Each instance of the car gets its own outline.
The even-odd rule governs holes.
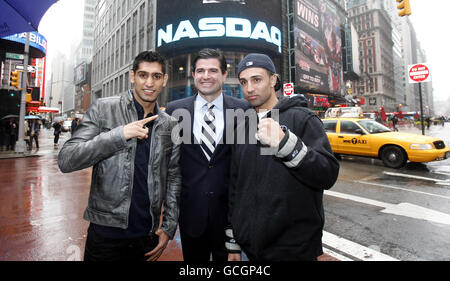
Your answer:
[[[399,132],[394,132],[376,121],[365,118],[326,118],[322,120],[325,130],[334,153],[338,155],[340,154],[361,156],[381,159],[385,166],[397,169],[403,167],[408,161],[422,163],[443,160],[450,158],[450,147],[446,147],[445,143],[440,139],[421,135]]]
[[[62,131],[65,132],[69,132],[71,130],[72,120],[65,120],[62,125]]]

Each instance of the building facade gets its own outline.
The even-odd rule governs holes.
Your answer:
[[[95,10],[98,0],[84,0],[83,27],[81,42],[75,52],[75,66],[74,73],[75,95],[74,114],[71,114],[72,116],[77,113],[85,113],[90,104],[91,94],[91,70],[93,53],[95,20]]]
[[[130,89],[129,73],[133,59],[140,52],[146,50],[155,50],[163,54],[167,59],[167,69],[170,81],[159,99],[160,106],[165,106],[167,102],[195,94],[194,84],[191,72],[193,59],[198,51],[205,47],[223,49],[227,61],[228,75],[223,88],[224,94],[244,98],[236,73],[237,65],[246,54],[253,52],[267,53],[272,58],[283,82],[295,82],[297,93],[320,95],[317,101],[330,106],[328,97],[343,97],[345,93],[342,68],[342,41],[341,32],[346,21],[345,2],[341,0],[337,1],[316,0],[310,1],[299,0],[235,1],[205,1],[201,0],[187,1],[129,0],[125,1],[113,0],[99,0],[95,9],[94,43],[92,69],[92,99],[120,94]],[[315,75],[321,76],[326,88],[312,90],[299,80],[298,67],[299,60],[295,53],[295,38],[293,30],[289,23],[296,12],[299,16],[303,11],[297,12],[308,4],[308,12],[313,11],[318,18],[317,35],[318,41],[322,40],[321,47],[314,47],[315,57],[327,55],[327,58],[321,57],[315,68],[323,71]],[[329,29],[328,38],[323,34],[324,26],[331,21],[335,25]],[[314,56],[311,52],[311,64],[314,69]],[[323,13],[321,7],[327,7],[327,14]],[[317,104],[314,97],[310,105]],[[329,58],[333,54],[333,63]]]
[[[351,0],[347,2],[348,15],[351,21],[355,26],[359,35],[359,46],[360,56],[361,78],[357,83],[357,91],[365,97],[366,103],[362,106],[364,111],[369,112],[379,111],[380,107],[384,107],[387,112],[392,112],[396,110],[397,105],[395,91],[394,60],[393,46],[394,45],[391,19],[385,10],[382,2],[377,1],[355,0]]]
[[[129,73],[133,59],[140,52],[147,50],[151,50],[155,48],[154,40],[155,16],[156,9],[155,0],[128,0],[124,1],[114,0],[99,0],[95,10],[94,42],[93,47],[92,76],[92,99],[116,95],[128,90],[131,86],[129,80]]]

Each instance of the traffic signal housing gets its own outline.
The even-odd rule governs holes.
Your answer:
[[[402,17],[406,15],[408,16],[412,14],[411,13],[410,0],[395,0],[400,4],[396,7],[400,10],[398,14],[401,18]]]
[[[12,73],[11,71],[10,86],[15,87],[15,88],[20,89],[20,84],[19,86],[20,80],[20,71],[13,71]]]

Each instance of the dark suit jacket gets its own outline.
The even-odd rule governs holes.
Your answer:
[[[224,230],[227,223],[228,203],[228,194],[229,174],[231,154],[231,146],[226,144],[218,144],[210,161],[207,160],[199,144],[194,143],[193,129],[194,113],[194,105],[197,95],[187,98],[170,102],[167,106],[166,111],[170,116],[177,109],[183,108],[189,111],[191,118],[191,132],[182,132],[191,134],[191,144],[181,144],[180,151],[180,162],[182,178],[182,186],[180,202],[180,211],[179,222],[180,230],[192,237],[197,237],[203,234],[208,224],[216,232],[225,233]],[[242,109],[246,110],[250,107],[247,101],[224,95],[224,122],[227,123],[226,113],[226,109]],[[235,130],[236,124],[225,124],[223,143],[225,143],[226,136],[225,133],[227,126],[232,126]]]

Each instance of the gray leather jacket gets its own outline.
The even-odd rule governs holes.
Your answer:
[[[93,166],[90,194],[87,207],[83,218],[99,225],[127,228],[133,183],[134,165],[137,138],[126,141],[123,131],[123,126],[138,120],[137,114],[131,92],[119,96],[102,98],[92,104],[71,139],[65,143],[58,156],[58,164],[61,171],[65,173],[83,169]],[[181,176],[179,166],[179,145],[173,143],[171,139],[172,128],[177,125],[177,120],[159,109],[158,117],[154,122],[151,138],[148,179],[149,187],[149,195],[153,220],[152,232],[156,231],[160,226],[161,207],[164,203],[164,214],[161,229],[172,239],[176,231],[179,213],[179,199],[181,187]]]

